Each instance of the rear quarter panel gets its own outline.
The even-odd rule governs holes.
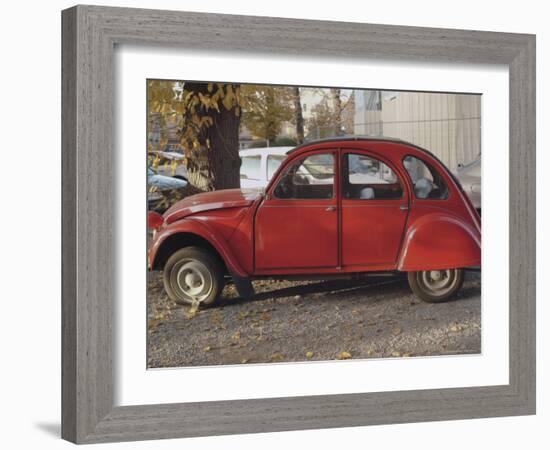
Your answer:
[[[479,228],[470,220],[465,220],[464,215],[454,214],[449,209],[429,204],[421,204],[415,203],[412,207],[409,216],[397,268],[402,271],[410,271],[460,268],[472,266],[479,266],[481,262],[481,236]]]

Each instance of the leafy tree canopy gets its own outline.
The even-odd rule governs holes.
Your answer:
[[[293,93],[292,88],[280,86],[256,85],[243,85],[241,89],[242,95],[242,106],[243,110],[242,123],[255,137],[273,142],[280,132],[283,122],[293,120]]]

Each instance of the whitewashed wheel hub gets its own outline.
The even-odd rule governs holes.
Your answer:
[[[213,282],[211,273],[207,266],[201,262],[194,260],[187,260],[180,267],[177,274],[177,283],[183,294],[190,299],[194,301],[202,301],[208,297],[213,287]]]

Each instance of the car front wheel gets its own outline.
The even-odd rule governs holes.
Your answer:
[[[446,269],[444,270],[430,270],[424,271],[408,272],[408,280],[410,287],[414,294],[424,301],[433,303],[446,301],[455,295],[462,285],[464,280],[464,269]]]
[[[224,285],[223,269],[219,260],[207,250],[197,247],[186,247],[173,253],[165,264],[163,274],[165,290],[170,298],[179,304],[191,305],[197,302],[201,305],[206,306],[212,305],[218,300]]]

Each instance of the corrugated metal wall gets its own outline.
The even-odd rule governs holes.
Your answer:
[[[396,92],[389,96],[382,96],[381,111],[367,111],[359,105],[357,109],[355,129],[356,134],[380,135],[399,138],[413,143],[429,150],[438,156],[451,170],[456,170],[458,163],[467,163],[475,159],[481,153],[481,95],[473,95],[407,92]]]

